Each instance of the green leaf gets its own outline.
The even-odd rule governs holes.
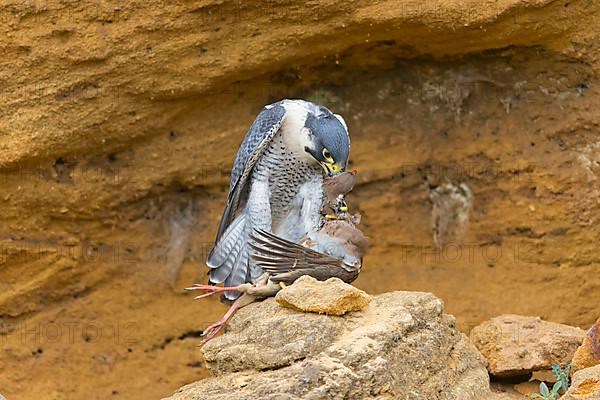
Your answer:
[[[558,364],[552,364],[552,371],[558,382],[561,382],[561,386],[560,391],[565,394],[570,384],[570,376],[571,366],[570,364],[563,370]]]
[[[562,387],[562,383],[559,379],[553,386],[551,393],[553,395],[553,399],[558,393],[558,392]]]
[[[552,370],[553,374],[557,380],[561,380],[562,376],[563,375],[562,370],[559,365],[555,364],[552,364]]]

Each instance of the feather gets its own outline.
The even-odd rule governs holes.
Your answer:
[[[210,274],[210,281],[213,283],[220,283],[224,281],[231,275],[234,270],[234,268],[237,264],[237,260],[245,246],[246,239],[244,235],[239,235],[235,243],[230,252],[227,253],[227,256],[223,263],[217,267],[211,269]]]
[[[221,237],[228,227],[239,207],[242,194],[247,193],[248,189],[249,178],[256,163],[262,155],[281,126],[285,117],[286,111],[280,102],[264,108],[257,117],[247,133],[239,149],[232,169],[230,181],[230,188],[226,205],[218,231],[215,243],[219,242]]]
[[[248,251],[246,246],[244,245],[241,251],[236,259],[234,267],[231,274],[229,275],[225,281],[224,286],[229,287],[235,287],[240,285],[246,282],[246,278],[248,271]],[[231,300],[235,300],[241,294],[238,292],[225,292],[224,295],[226,299]]]
[[[342,260],[313,250],[298,244],[294,243],[263,230],[255,230],[250,236],[249,246],[252,250],[251,257],[263,270],[271,275],[270,279],[274,282],[280,282],[291,283],[303,275],[309,275],[321,280],[327,279],[331,277],[338,277],[347,282],[351,282],[358,276],[359,268],[347,264]]]
[[[246,218],[244,214],[240,214],[229,227],[221,239],[211,251],[207,260],[207,265],[212,269],[217,268],[223,265],[229,257],[234,247],[243,237],[246,224]]]

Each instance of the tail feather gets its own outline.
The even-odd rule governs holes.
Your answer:
[[[246,282],[248,270],[249,256],[246,244],[244,241],[244,245],[241,250],[236,259],[234,267],[229,275],[225,280],[224,285],[228,287],[241,285]],[[225,292],[224,295],[228,300],[235,300],[241,293],[235,292]]]
[[[211,268],[210,273],[210,282],[216,284],[224,282],[225,286],[237,286],[246,282],[249,268],[248,235],[246,227],[246,217],[242,212],[232,223],[227,229],[219,242],[210,253],[206,264]],[[235,300],[240,294],[236,292],[225,292],[224,295],[228,300]]]
[[[245,245],[245,239],[244,235],[237,236],[237,242],[232,246],[231,251],[227,252],[227,257],[223,263],[219,266],[210,270],[210,283],[221,283],[227,279],[231,275],[234,268],[242,250]]]
[[[246,219],[244,214],[241,214],[233,221],[219,242],[215,244],[215,246],[210,253],[207,260],[207,264],[212,270],[220,267],[228,261],[231,257],[232,251],[242,237],[243,238],[245,233]]]

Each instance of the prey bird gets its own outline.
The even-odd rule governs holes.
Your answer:
[[[321,208],[322,222],[317,230],[308,232],[298,245],[266,231],[257,231],[251,236],[252,258],[269,276],[269,282],[291,284],[302,275],[309,275],[319,280],[325,280],[332,277],[336,277],[347,283],[354,282],[361,270],[363,257],[367,250],[368,240],[357,226],[360,221],[360,215],[350,215],[344,196],[354,187],[355,180],[354,173],[345,172],[339,175],[326,178],[323,187],[325,199]]]

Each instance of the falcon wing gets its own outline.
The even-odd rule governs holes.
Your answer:
[[[337,277],[349,283],[355,280],[360,271],[360,265],[349,265],[342,260],[332,256],[324,254],[287,240],[264,230],[255,230],[251,236],[249,244],[252,250],[251,258],[266,272],[271,275],[270,279],[275,282],[293,283],[296,279],[303,275],[309,275],[319,280],[325,280],[332,277]]]
[[[217,244],[223,234],[234,218],[239,205],[242,194],[246,192],[248,188],[249,178],[253,168],[258,160],[262,155],[281,126],[285,117],[286,111],[281,102],[267,106],[261,111],[247,133],[239,149],[232,169],[230,181],[230,188],[226,206],[220,224],[215,242]]]

